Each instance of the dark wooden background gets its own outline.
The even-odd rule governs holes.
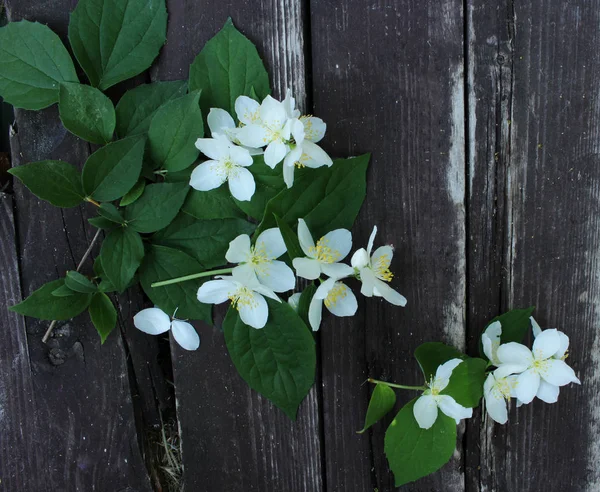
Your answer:
[[[131,318],[145,303],[138,290],[119,298],[120,328],[103,347],[85,315],[59,326],[47,346],[40,341],[48,324],[0,310],[0,491],[149,491],[158,486],[155,435],[165,414],[172,420],[175,407],[182,439],[186,491],[383,492],[395,488],[383,452],[384,424],[359,437],[370,393],[367,377],[417,384],[419,375],[411,353],[422,342],[440,339],[476,354],[478,334],[489,319],[511,307],[537,306],[540,325],[560,328],[571,337],[571,362],[584,384],[564,389],[556,405],[537,402],[510,412],[510,425],[497,426],[479,414],[461,426],[455,456],[441,471],[403,489],[414,491],[600,491],[600,336],[600,49],[600,1],[564,0],[257,0],[167,0],[169,15],[168,41],[154,67],[135,82],[187,78],[189,63],[229,16],[257,45],[269,69],[276,95],[291,86],[304,110],[322,117],[329,124],[324,146],[334,157],[373,152],[367,200],[353,232],[357,245],[366,241],[373,225],[379,225],[378,241],[396,244],[394,285],[409,299],[404,310],[374,299],[361,301],[356,318],[327,318],[318,336],[319,363],[317,381],[294,423],[244,384],[230,363],[220,330],[200,325],[202,347],[190,354],[171,344],[172,359],[164,356],[168,341],[142,335],[133,328]],[[93,212],[86,207],[64,210],[50,207],[16,183],[0,197],[0,306],[13,303],[77,264],[94,232],[85,219]],[[11,138],[13,165],[53,157],[82,165],[91,148],[61,127],[55,107],[39,112],[17,110]],[[68,17],[76,0],[4,0],[9,20],[29,19],[44,22],[66,39]],[[112,91],[116,99],[124,88]]]

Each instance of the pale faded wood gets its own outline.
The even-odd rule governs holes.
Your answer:
[[[319,491],[324,489],[321,462],[323,458],[319,432],[320,420],[316,386],[300,407],[297,422],[293,422],[267,400],[248,388],[231,363],[220,329],[197,323],[202,342],[198,352],[186,352],[172,342],[172,348],[178,416],[181,432],[186,490],[269,491]],[[288,87],[293,89],[299,105],[305,109],[305,45],[303,34],[305,27],[306,9],[301,1],[265,1],[248,3],[239,0],[188,2],[168,1],[169,18],[168,40],[152,73],[154,79],[162,80],[187,78],[190,65],[205,44],[223,25],[229,15],[237,27],[256,44],[271,76],[274,95],[280,98]]]
[[[474,253],[470,258],[471,306],[481,306],[470,311],[470,334],[476,338],[488,315],[512,307],[537,306],[536,317],[543,327],[558,327],[571,337],[569,362],[583,381],[582,386],[563,387],[557,404],[549,405],[538,400],[517,410],[512,406],[507,427],[486,421],[476,436],[481,439],[481,456],[477,457],[476,440],[469,441],[469,490],[525,490],[596,491],[600,486],[598,427],[599,336],[598,329],[600,237],[598,233],[600,162],[599,108],[598,103],[600,60],[598,52],[600,9],[596,2],[574,4],[547,0],[540,2],[501,2],[500,6],[469,0],[470,25],[469,36],[472,73],[470,125],[476,145],[470,163],[472,179],[470,226],[474,244],[499,248],[501,253]],[[479,268],[487,263],[503,263],[504,270]]]
[[[348,0],[340,2],[311,1],[314,113],[327,121],[329,131],[321,144],[336,157],[373,151],[366,202],[353,232],[355,247],[364,247],[374,224],[380,228],[375,244],[395,244],[396,250],[391,269],[397,274],[391,284],[409,299],[406,309],[390,306],[382,300],[360,298],[358,317],[343,319],[327,316],[321,330],[327,491],[393,490],[393,479],[383,452],[384,432],[390,417],[363,436],[354,433],[362,427],[371,388],[364,383],[368,376],[412,385],[423,381],[412,351],[424,341],[442,340],[463,349],[465,342],[464,312],[465,308],[464,99],[462,1],[427,2],[369,2]],[[464,490],[460,438],[456,455],[443,470],[406,488],[410,490]],[[402,403],[417,395],[407,393],[399,395]]]

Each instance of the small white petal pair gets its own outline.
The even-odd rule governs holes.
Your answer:
[[[196,350],[200,344],[200,338],[192,325],[185,321],[175,319],[171,320],[169,316],[159,308],[154,307],[145,309],[136,314],[133,319],[135,327],[145,333],[152,335],[158,335],[166,332],[170,329],[173,336],[180,346],[186,350]]]

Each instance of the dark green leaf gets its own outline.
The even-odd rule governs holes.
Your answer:
[[[226,184],[218,188],[210,191],[203,191],[191,190],[183,207],[183,211],[199,219],[243,218],[247,217],[236,205],[232,197]]]
[[[103,242],[100,254],[102,268],[106,276],[117,291],[122,292],[126,289],[129,283],[134,276],[144,256],[144,247],[141,238],[138,233],[128,228],[119,228],[112,231],[108,234]]]
[[[80,273],[76,271],[68,271],[65,280],[65,286],[75,292],[87,294],[93,293],[97,291],[97,287],[86,277]]]
[[[269,77],[254,45],[234,27],[232,22],[229,18],[219,33],[207,42],[205,46],[190,67],[190,91],[202,89],[201,105],[203,113],[207,115],[211,107],[223,108],[235,117],[235,100],[241,95],[251,96],[252,87],[261,99],[270,93]]]
[[[182,206],[190,187],[186,184],[159,183],[146,186],[144,192],[141,197],[125,209],[125,217],[130,227],[134,230],[143,233],[148,233],[157,231],[165,227],[175,218]]]
[[[370,427],[386,415],[390,411],[393,409],[396,401],[396,394],[389,386],[382,384],[377,384],[374,390],[368,407],[364,426],[362,430],[358,431],[358,433],[363,433]]]
[[[100,278],[100,281],[98,286],[98,290],[102,292],[116,292],[117,290],[111,282],[107,277],[102,266],[101,261],[101,257],[97,256],[94,262],[93,268],[96,276]],[[132,281],[132,283],[135,279],[135,276]]]
[[[194,93],[175,99],[166,103],[157,110],[152,119],[148,133],[149,149],[149,155],[155,167],[175,172],[188,168],[198,157],[199,151],[195,145],[196,140],[204,136],[203,120],[199,105],[199,92]]]
[[[456,358],[464,359],[466,356],[455,348],[439,342],[428,342],[419,346],[415,351],[415,356],[422,370],[426,382],[429,382],[436,373],[438,367],[449,360]]]
[[[116,122],[115,110],[111,100],[100,91],[90,86],[76,83],[63,83],[60,88],[59,105],[60,118],[64,126],[75,135],[87,141],[98,144],[104,144],[112,140]]]
[[[130,136],[147,132],[150,126],[150,122],[154,114],[162,105],[171,100],[185,95],[187,88],[187,81],[170,81],[168,82],[157,82],[149,84],[144,84],[126,92],[119,101],[116,108],[117,125],[116,126],[117,134],[121,137]]]
[[[430,429],[421,429],[414,418],[413,409],[416,400],[413,400],[402,408],[386,431],[384,448],[386,456],[395,478],[395,483],[397,487],[416,480],[436,471],[449,461],[454,452],[456,444],[456,422],[439,411],[437,419]]]
[[[23,315],[45,320],[66,320],[75,317],[87,308],[91,300],[91,294],[74,293],[72,296],[56,296],[52,293],[64,285],[64,279],[59,279],[45,284],[20,303],[8,309]]]
[[[279,229],[281,233],[286,246],[288,255],[291,260],[298,257],[304,257],[305,255],[301,249],[298,237],[287,223],[283,221],[276,215],[275,216],[276,224]]]
[[[193,171],[193,165],[183,170],[174,172],[167,172],[164,176],[164,182],[175,183],[180,183],[184,182],[189,184],[191,175]]]
[[[124,220],[121,214],[117,208],[112,204],[108,202],[102,204],[98,209],[98,213],[103,217],[108,220],[114,223],[120,224],[124,224]]]
[[[308,316],[309,309],[310,303],[313,297],[316,292],[317,288],[312,281],[302,292],[299,302],[298,309],[298,313],[308,328],[310,326],[310,322]]]
[[[236,309],[230,307],[223,323],[225,339],[231,358],[239,373],[249,386],[266,397],[285,412],[291,419],[295,420],[298,406],[308,393],[314,381],[316,361],[315,343],[310,332],[297,314],[289,304],[267,299],[269,310],[269,320],[263,329],[252,328],[242,322]]]
[[[49,106],[58,101],[60,84],[64,82],[79,82],[70,56],[60,39],[51,29],[44,25],[23,20],[19,22],[12,22],[0,29],[0,96],[8,103],[16,107],[33,110],[38,110]]]
[[[47,160],[27,164],[12,168],[8,172],[20,179],[27,188],[38,197],[49,202],[54,206],[66,208],[77,206],[82,203],[85,194],[81,184],[81,176],[78,170],[72,165],[62,161],[57,161]]]
[[[52,290],[52,295],[59,297],[66,297],[74,295],[76,293],[65,285],[64,284],[53,291]]]
[[[105,218],[100,216],[101,217],[93,217],[88,219],[88,222],[93,226],[99,229],[107,230],[111,230],[119,226],[118,224]]]
[[[193,257],[206,269],[227,264],[225,257],[230,241],[241,234],[252,234],[255,226],[247,221],[240,219],[229,219],[199,220],[185,213],[180,213],[170,225],[156,233],[152,238],[153,243],[181,250]]]
[[[151,300],[155,304],[171,316],[177,308],[177,317],[184,319],[203,320],[212,324],[212,306],[201,303],[197,300],[197,292],[199,288],[206,279],[197,279],[155,288],[151,287],[151,283],[201,272],[203,270],[200,264],[190,256],[178,250],[162,246],[152,245],[148,250],[140,271],[140,281],[145,293]]]
[[[448,386],[440,393],[452,396],[459,404],[468,408],[473,408],[478,406],[479,402],[483,395],[483,388],[486,372],[487,362],[478,358],[466,358],[463,362],[456,367],[453,371]]]
[[[121,81],[131,78],[149,68],[165,41],[166,33],[167,14],[164,0],[80,0],[72,13],[69,25],[69,40],[76,57],[86,73],[92,85],[104,90]]]
[[[525,337],[528,331],[531,327],[530,317],[535,309],[535,305],[524,309],[514,309],[492,319],[486,326],[482,333],[485,331],[490,324],[496,321],[500,321],[502,330],[500,341],[501,344],[512,342],[521,343]],[[480,355],[486,360],[488,360],[483,351],[482,347],[481,340],[479,346]]]
[[[90,317],[97,331],[101,338],[101,343],[103,344],[110,333],[112,332],[116,325],[117,319],[117,312],[110,298],[103,292],[97,292],[92,298],[89,308]]]
[[[263,220],[257,230],[256,234],[276,225],[273,213],[294,228],[298,218],[303,218],[316,239],[337,228],[351,229],[366,194],[366,172],[370,156],[367,154],[362,156],[348,159],[336,159],[331,167],[323,167],[316,169],[305,168],[297,171],[297,177],[292,188],[284,190],[268,202]]]
[[[248,215],[258,220],[262,220],[267,203],[286,187],[281,174],[281,166],[272,169],[264,163],[264,157],[260,155],[258,156],[253,156],[253,165],[247,168],[253,175],[256,183],[256,190],[250,201],[239,201],[234,199],[239,208]]]
[[[131,190],[124,195],[119,204],[122,207],[129,205],[136,201],[143,193],[146,185],[146,182],[144,178],[140,178]]]
[[[108,144],[92,154],[85,163],[82,175],[83,188],[87,195],[99,201],[112,201],[122,197],[134,186],[137,181],[141,171],[145,142],[145,136],[133,136]]]

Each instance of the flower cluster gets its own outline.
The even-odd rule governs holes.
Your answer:
[[[227,111],[219,108],[211,108],[207,120],[212,138],[199,138],[196,142],[196,147],[209,159],[195,168],[190,177],[190,185],[196,190],[207,191],[217,188],[227,181],[230,191],[234,198],[241,201],[250,201],[255,192],[256,184],[253,175],[247,168],[253,165],[252,155],[264,154],[265,164],[273,169],[283,161],[283,178],[288,188],[292,187],[294,180],[294,171],[296,167],[306,167],[315,168],[332,165],[333,161],[317,143],[325,136],[326,124],[319,118],[300,114],[295,107],[295,100],[288,89],[285,100],[278,101],[269,95],[260,103],[246,96],[239,96],[235,103],[235,112],[241,126],[236,126],[234,119]]]

